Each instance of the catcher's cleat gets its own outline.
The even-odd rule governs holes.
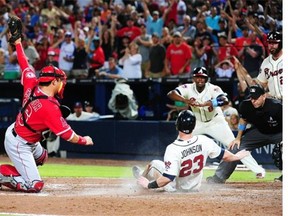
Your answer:
[[[219,178],[218,176],[214,175],[206,178],[207,183],[212,184],[224,184],[225,182],[225,180]]]
[[[282,175],[279,177],[274,179],[274,182],[282,182],[283,178],[283,175]]]
[[[10,183],[12,179],[11,177],[5,176],[0,173],[0,184],[6,183]]]
[[[142,171],[140,167],[137,166],[133,166],[132,169],[133,176],[137,179],[141,176]]]

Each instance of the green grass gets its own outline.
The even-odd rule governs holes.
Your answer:
[[[39,169],[40,175],[45,178],[46,177],[85,177],[106,178],[133,178],[131,167],[125,166],[106,166],[86,165],[64,164],[45,164],[44,166],[40,166]],[[235,182],[269,182],[275,180],[273,179],[281,175],[281,171],[274,171],[266,170],[266,177],[263,179],[256,179],[255,174],[250,171],[242,171],[236,170],[231,176],[228,181]],[[211,176],[215,173],[215,170],[205,169],[204,172],[204,178]]]
[[[40,175],[43,177],[89,177],[110,178],[125,178],[132,177],[131,168],[129,167],[114,166],[110,166],[80,165],[73,165],[53,164],[45,164],[44,166],[40,167],[39,168]]]
[[[52,164],[46,164],[39,168],[40,173],[42,177],[87,177],[110,178],[132,178],[131,167],[123,166],[101,166],[79,165],[74,165]],[[236,170],[232,175],[228,181],[235,181],[242,182],[240,181],[251,182],[266,182],[273,181],[277,177],[281,176],[281,172],[277,171],[272,171],[266,170],[266,177],[263,179],[256,179],[254,173],[250,171],[240,171]],[[214,174],[215,170],[208,170],[204,169],[204,178],[205,178]]]

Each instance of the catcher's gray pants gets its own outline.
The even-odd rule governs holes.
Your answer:
[[[257,128],[253,128],[251,129],[246,131],[241,140],[240,147],[238,150],[236,146],[231,152],[235,153],[243,149],[249,150],[251,151],[259,147],[266,146],[266,145],[280,143],[282,140],[282,131],[281,133],[271,134],[264,134],[260,132]],[[238,162],[237,161],[233,162],[227,162],[221,161],[216,171],[216,176],[223,180],[227,180],[234,171],[236,167]]]

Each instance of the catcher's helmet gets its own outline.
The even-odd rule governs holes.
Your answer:
[[[193,77],[202,77],[206,78],[207,81],[208,79],[207,71],[205,67],[198,67],[194,69],[193,72]]]
[[[51,65],[45,67],[40,71],[38,81],[41,82],[48,82],[54,80],[55,78],[59,78],[63,80],[67,80],[65,79],[67,78],[65,72],[58,68]]]
[[[59,88],[57,94],[55,95],[61,99],[63,98],[64,89],[66,84],[66,81],[67,77],[64,71],[52,65],[50,65],[45,67],[40,71],[38,81],[40,83],[53,81],[55,78],[59,78],[62,80],[61,85]]]
[[[188,134],[192,133],[193,129],[195,128],[196,120],[194,113],[190,110],[184,110],[180,112],[176,120],[176,128],[177,130],[182,132],[186,134]]]

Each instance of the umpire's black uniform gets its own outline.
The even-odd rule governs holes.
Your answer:
[[[282,142],[282,105],[281,101],[274,99],[270,98],[266,98],[264,105],[260,108],[255,108],[252,104],[251,99],[244,100],[240,105],[239,110],[240,116],[248,122],[252,124],[251,128],[245,131],[244,135],[242,137],[240,147],[238,150],[236,145],[232,151],[234,153],[235,153],[243,149],[251,150],[270,144],[276,144]],[[212,178],[216,179],[216,183],[223,183],[227,179],[228,179],[235,169],[238,162],[224,162],[222,161],[217,169],[215,174]]]

